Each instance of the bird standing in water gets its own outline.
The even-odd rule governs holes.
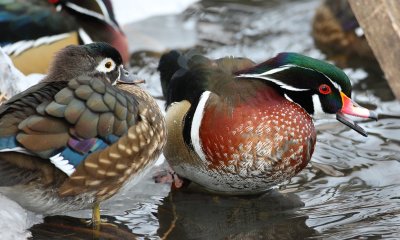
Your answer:
[[[331,64],[295,53],[282,53],[260,64],[256,64],[249,59],[228,57],[214,60],[195,54],[183,54],[173,51],[162,56],[158,67],[167,107],[166,119],[168,134],[164,154],[172,169],[181,177],[194,182],[213,192],[236,195],[261,193],[294,176],[307,165],[313,153],[316,140],[316,132],[313,122],[313,118],[336,116],[338,120],[365,136],[368,134],[358,125],[343,115],[346,114],[366,118],[378,119],[375,113],[354,103],[350,98],[352,89],[350,81],[343,71]]]
[[[68,46],[56,55],[48,75],[36,85],[16,95],[0,106],[0,193],[12,199],[28,210],[44,214],[53,214],[90,207],[93,208],[93,222],[97,227],[100,220],[99,203],[115,194],[126,183],[140,176],[160,154],[165,142],[165,124],[161,111],[152,97],[134,83],[138,82],[123,68],[121,56],[117,50],[104,42],[78,46]]]

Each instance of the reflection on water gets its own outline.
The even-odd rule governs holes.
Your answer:
[[[130,240],[137,239],[137,237],[130,229],[125,226],[121,224],[109,223],[102,223],[99,233],[94,230],[89,226],[87,220],[65,216],[51,216],[45,218],[43,223],[33,226],[30,230],[34,240],[45,239],[68,239],[72,240],[99,239],[119,239]],[[112,217],[102,218],[109,222],[113,222],[114,218]]]
[[[114,198],[105,204],[103,214],[113,216],[109,221],[124,226],[137,236],[144,239],[157,239],[165,235],[170,239],[303,239],[394,238],[400,238],[400,105],[398,101],[393,101],[393,96],[384,80],[380,71],[369,67],[354,69],[347,68],[346,72],[354,79],[354,98],[361,104],[375,109],[382,116],[378,122],[368,121],[359,124],[369,132],[369,137],[365,138],[334,121],[317,123],[319,131],[316,148],[310,165],[286,185],[280,187],[279,192],[275,191],[257,197],[223,197],[193,192],[169,192],[169,185],[155,184],[149,179],[125,193]],[[187,29],[189,35],[195,32],[197,48],[212,58],[228,55],[245,56],[261,62],[281,51],[293,51],[302,53],[318,58],[326,58],[314,45],[311,36],[311,22],[315,8],[322,2],[318,0],[302,1],[250,1],[228,0],[220,1],[204,0],[190,8],[179,16],[173,16],[174,22],[189,23],[191,27]],[[135,70],[146,79],[149,90],[156,96],[161,96],[158,77],[156,70],[159,53],[140,52],[135,54],[133,60]],[[166,35],[165,31],[161,31],[162,36],[154,36],[155,39],[181,40],[179,32]],[[155,28],[163,28],[167,23],[164,17],[150,19]],[[76,214],[82,217],[88,217],[91,211],[81,211]],[[145,21],[137,24],[147,25]],[[185,27],[178,30],[185,31]]]
[[[268,239],[293,239],[300,235],[305,237],[314,235],[316,231],[306,225],[307,216],[302,216],[296,213],[296,209],[305,205],[296,194],[282,194],[277,191],[272,191],[261,196],[243,197],[231,197],[215,196],[207,194],[180,192],[172,192],[165,199],[163,205],[159,206],[158,215],[160,223],[160,227],[158,234],[169,239]]]

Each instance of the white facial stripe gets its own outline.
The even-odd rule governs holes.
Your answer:
[[[274,83],[281,87],[281,88],[286,89],[292,91],[307,91],[310,89],[306,89],[296,88],[292,86],[288,85],[284,83],[279,80],[271,78],[264,76],[261,74],[242,74],[236,77],[241,78],[250,78],[263,79]]]
[[[266,76],[279,72],[284,71],[288,69],[296,67],[305,69],[317,72],[325,76],[332,84],[332,85],[340,91],[342,91],[342,90],[341,86],[326,75],[323,73],[314,69],[309,68],[291,64],[287,64],[282,66],[268,71],[260,74],[242,74],[236,77],[241,78],[241,77],[252,78],[257,78],[267,80],[273,82],[283,88],[288,90],[295,91],[306,91],[310,89],[306,89],[296,88],[295,87],[285,84],[279,80],[268,77]]]
[[[114,61],[110,58],[106,58],[102,60],[96,68],[97,71],[107,73],[113,71],[116,67],[116,65]],[[111,63],[109,67],[105,66],[108,64],[106,63]]]
[[[112,26],[114,28],[118,28],[112,20],[110,19],[108,14],[103,15],[96,12],[82,7],[76,4],[70,2],[66,2],[65,5],[71,9],[80,13],[96,18],[105,22]],[[103,10],[101,11],[105,10],[103,9],[100,4],[100,8]]]
[[[271,75],[278,72],[284,71],[291,68],[295,66],[296,65],[286,64],[288,65],[284,65],[277,68],[272,69],[262,73],[258,74],[243,74],[238,76],[238,77],[245,76],[249,77],[250,76],[254,76],[261,77]]]
[[[286,84],[279,80],[269,77],[269,75],[271,75],[278,72],[284,71],[293,67],[297,67],[297,66],[290,64],[286,64],[288,65],[284,65],[278,68],[272,69],[268,71],[264,72],[260,74],[242,74],[236,77],[241,78],[252,78],[263,79],[274,83],[280,86],[281,88],[286,89],[292,91],[308,91],[309,89],[296,88],[292,86]]]
[[[342,90],[341,86],[337,83],[333,81],[333,80],[323,73],[317,70],[309,68],[299,66],[295,66],[301,68],[306,69],[317,72],[321,74],[327,78],[332,84],[332,85],[340,91],[342,91]]]
[[[112,21],[109,14],[107,9],[103,1],[99,0],[96,0],[96,1],[100,8],[103,14],[106,19],[109,19],[109,21]]]
[[[201,96],[195,112],[193,117],[191,129],[191,141],[193,145],[195,151],[198,155],[203,161],[206,161],[206,158],[202,148],[201,140],[199,134],[200,127],[204,113],[204,111],[205,105],[210,96],[211,92],[209,91],[205,91]]]
[[[342,89],[341,86],[337,83],[332,80],[327,76],[325,74],[326,79],[327,77],[336,89],[337,88],[341,93]]]
[[[284,71],[293,67],[294,67],[294,65],[288,64],[286,65],[284,65],[277,68],[275,68],[261,74],[262,75],[271,75],[278,72]]]

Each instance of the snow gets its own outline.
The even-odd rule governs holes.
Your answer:
[[[40,74],[32,74],[28,76],[24,76],[18,69],[16,69],[7,54],[0,48],[0,92],[4,94],[8,98],[26,89],[40,81],[44,76]]]
[[[117,22],[122,26],[128,23],[139,21],[149,17],[159,15],[174,14],[179,13],[185,10],[189,6],[194,3],[200,0],[153,0],[146,1],[138,0],[113,0],[114,14],[115,12]]]
[[[0,211],[0,238],[5,240],[10,239],[25,239],[31,236],[31,233],[27,229],[33,225],[42,222],[42,217],[31,212],[25,210],[20,206],[16,203],[14,201],[10,200],[2,195],[0,195],[0,202],[1,206]]]

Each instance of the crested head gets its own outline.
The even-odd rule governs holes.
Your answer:
[[[335,66],[324,61],[319,60],[296,53],[280,53],[275,57],[253,67],[239,72],[237,77],[256,78],[262,79],[276,87],[286,98],[301,105],[308,113],[318,118],[327,114],[335,114],[341,109],[342,105],[341,93],[351,97],[351,83],[347,75],[340,69]]]
[[[261,79],[275,87],[285,98],[300,105],[311,115],[315,118],[320,118],[335,114],[338,119],[362,134],[362,136],[367,134],[357,125],[344,118],[342,114],[347,114],[367,118],[371,118],[376,119],[377,117],[375,113],[359,106],[350,99],[352,90],[351,83],[347,75],[343,71],[332,64],[296,53],[280,53],[275,57],[264,62],[254,67],[237,72],[237,78],[248,78]]]
[[[323,75],[328,79],[330,79],[333,83],[337,84],[341,91],[350,97],[352,89],[351,83],[349,77],[339,68],[332,64],[328,63],[324,61],[313,58],[301,54],[290,52],[283,52],[272,58],[252,68],[239,72],[239,74],[248,73],[250,72],[254,74],[255,73],[261,74],[274,69],[276,73],[281,70],[293,70],[297,68],[298,71],[303,74],[307,74],[307,70],[319,73]]]
[[[118,51],[109,44],[100,42],[83,45],[71,45],[59,51],[56,55],[51,65],[48,76],[44,81],[67,81],[75,77],[82,75],[93,75],[102,74],[112,83],[121,78],[127,76],[127,71],[123,69],[122,58]]]
[[[58,7],[63,7],[76,14],[80,14],[90,18],[94,18],[103,22],[115,28],[120,29],[113,13],[113,8],[111,0],[84,1],[59,0],[47,0],[52,4]]]
[[[297,53],[289,52],[281,53],[276,56],[276,57],[271,59],[272,63],[273,62],[278,65],[276,67],[287,65],[292,65],[304,68],[312,69],[313,70],[319,72],[336,83],[340,86],[342,92],[349,96],[351,95],[352,88],[350,80],[348,76],[339,68],[334,65],[324,61],[319,60],[303,55]]]

